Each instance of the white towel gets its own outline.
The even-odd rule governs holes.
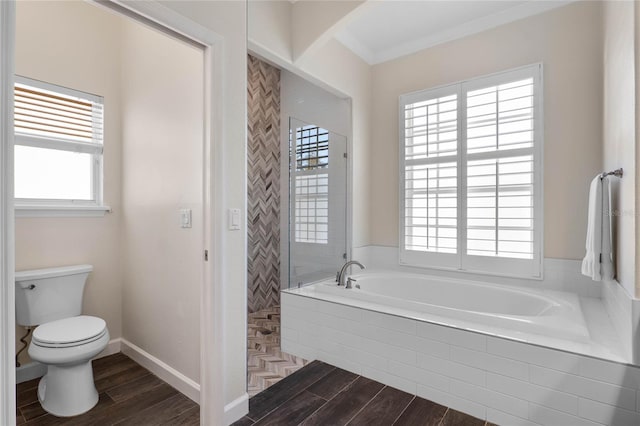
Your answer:
[[[601,178],[599,174],[592,181],[590,186],[588,216],[588,223],[586,241],[586,254],[582,262],[582,274],[590,277],[595,281],[605,281],[613,279],[613,268],[611,250],[610,182],[608,177]]]

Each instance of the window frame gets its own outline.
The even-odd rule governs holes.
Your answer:
[[[84,142],[52,137],[21,134],[14,129],[14,145],[62,151],[83,153],[91,155],[91,200],[30,198],[14,198],[16,217],[65,217],[102,216],[107,212],[111,211],[110,207],[104,204],[103,192],[104,176],[104,98],[96,95],[42,81],[15,75],[15,84],[21,84],[67,96],[76,97],[100,104],[102,108],[103,134],[99,142]]]
[[[544,136],[543,63],[537,63],[464,80],[431,88],[404,94],[399,97],[398,113],[399,164],[399,263],[404,266],[478,274],[543,280],[544,240],[544,207],[543,156]],[[519,149],[482,153],[468,154],[466,133],[467,121],[466,95],[470,91],[502,84],[525,78],[533,78],[533,134],[533,148],[522,148],[528,151],[527,155],[533,155],[533,259],[525,259],[472,255],[466,254],[467,232],[467,161],[481,158],[494,159],[517,156]],[[456,253],[443,253],[411,250],[407,250],[405,244],[406,205],[407,199],[405,190],[407,165],[405,149],[405,106],[417,102],[457,94],[457,150],[455,155],[433,157],[419,164],[435,164],[447,162],[455,162],[457,166],[457,223],[456,227],[457,243]]]

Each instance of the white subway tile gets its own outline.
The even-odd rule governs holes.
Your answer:
[[[484,420],[486,420],[486,407],[480,404],[461,398],[451,395],[449,398],[448,408],[449,407],[455,410],[460,411],[477,418]]]
[[[526,381],[529,377],[528,368],[528,364],[483,352],[474,351],[458,347],[452,347],[451,354],[453,361],[481,369],[489,371]]]
[[[579,367],[580,356],[552,349],[545,348],[521,342],[511,341],[506,339],[491,337],[487,337],[487,352],[496,355],[519,361],[572,373],[577,374]]]
[[[480,351],[486,351],[486,336],[476,333],[433,324],[425,322],[417,322],[417,335],[420,337],[439,341],[453,345],[460,346]]]
[[[355,374],[362,375],[362,365],[352,360],[350,360],[343,356],[340,356],[322,351],[317,351],[317,355],[316,359],[320,360],[334,366],[351,372]]]
[[[451,380],[451,394],[483,405],[489,407],[503,411],[522,418],[528,418],[528,402],[524,400],[493,391],[456,380]]]
[[[418,353],[418,366],[423,369],[429,370],[440,374],[479,386],[485,386],[486,382],[486,372],[479,369],[439,358],[433,357]]]
[[[604,403],[618,406],[630,410],[636,410],[636,391],[632,389],[617,386],[558,371],[531,365],[530,370],[531,382],[545,387],[598,401]]]
[[[362,316],[363,310],[361,309],[330,302],[319,302],[315,309],[323,313],[333,316],[342,318],[346,320],[355,321],[362,321]]]
[[[415,365],[417,358],[416,352],[403,348],[376,341],[370,339],[362,338],[358,344],[358,349],[369,352],[373,354],[391,359],[400,362],[411,365]]]
[[[363,323],[392,330],[415,335],[416,331],[416,320],[387,314],[363,310],[361,319]]]
[[[498,410],[491,408],[487,408],[487,421],[494,424],[498,425],[513,426],[537,426],[536,424],[528,420],[508,414]]]
[[[587,399],[580,398],[579,403],[579,416],[593,421],[611,426],[623,426],[640,425],[640,413],[633,411],[625,410],[621,408]]]
[[[581,376],[621,386],[632,388],[636,390],[640,388],[640,368],[588,357],[581,357],[579,373]]]
[[[281,304],[290,306],[295,307],[301,309],[305,311],[312,310],[317,310],[319,306],[325,303],[312,298],[297,295],[293,295],[288,293],[281,293]]]
[[[352,346],[356,348],[360,347],[360,342],[362,338],[359,336],[349,333],[327,327],[316,327],[317,333],[320,337],[333,342]]]
[[[445,359],[451,359],[451,345],[445,343],[430,339],[418,337],[414,337],[413,341],[410,345],[411,348],[418,352],[428,355]]]
[[[450,358],[450,345],[438,341],[421,338],[414,335],[384,328],[367,325],[363,325],[362,329],[364,337],[384,343],[419,352],[447,359]]]
[[[389,373],[363,366],[361,371],[363,376],[377,381],[389,386],[411,394],[411,395],[415,395],[417,391],[417,386],[415,381],[405,379]]]
[[[578,399],[575,395],[571,395],[543,387],[492,373],[487,373],[487,388],[541,405],[572,414],[577,416],[578,406]]]
[[[448,392],[450,389],[450,379],[447,377],[441,374],[401,363],[393,361],[389,361],[389,372],[394,375],[414,382],[420,385],[428,386],[439,390],[443,392]]]
[[[450,401],[453,395],[438,389],[426,385],[418,384],[417,387],[417,396],[431,401],[449,408]]]
[[[349,360],[357,363],[363,366],[384,371],[388,371],[388,367],[389,363],[388,359],[357,349],[348,346],[340,345],[341,353],[337,354]]]
[[[281,350],[286,353],[300,357],[309,361],[312,361],[318,359],[317,354],[317,350],[313,348],[308,347],[302,344],[282,339],[281,342]]]
[[[293,342],[297,342],[299,333],[298,331],[287,327],[281,326],[281,339],[285,339],[290,341]]]
[[[529,419],[535,423],[544,426],[602,426],[601,424],[585,419],[542,406],[531,403],[529,405]]]

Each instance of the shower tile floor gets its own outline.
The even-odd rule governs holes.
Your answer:
[[[280,306],[271,308],[248,314],[248,394],[252,397],[307,365],[308,361],[298,357],[282,352],[280,348]]]

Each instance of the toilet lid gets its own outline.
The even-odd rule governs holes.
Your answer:
[[[106,330],[106,324],[104,320],[100,318],[89,316],[78,316],[50,322],[40,325],[34,330],[32,340],[35,343],[41,343],[47,345],[61,345],[85,342],[103,334]]]

